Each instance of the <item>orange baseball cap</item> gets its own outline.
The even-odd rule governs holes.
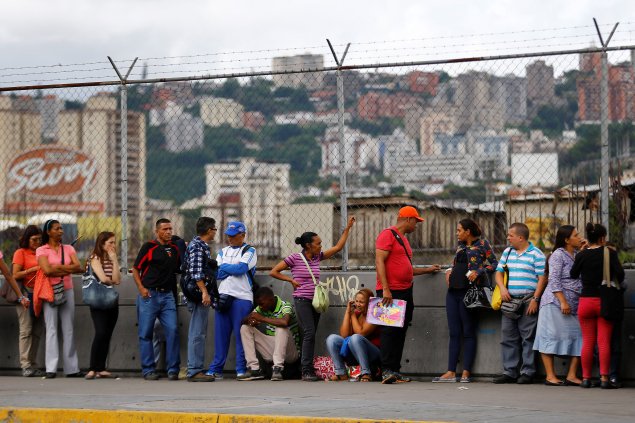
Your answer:
[[[424,220],[419,214],[416,208],[415,208],[411,206],[404,206],[406,207],[402,207],[399,211],[398,217],[402,217],[407,218],[412,217],[416,219],[420,222],[423,222]]]

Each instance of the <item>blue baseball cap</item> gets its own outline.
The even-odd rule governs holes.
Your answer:
[[[228,223],[227,228],[225,232],[226,235],[230,236],[234,236],[242,233],[246,233],[246,226],[241,222],[237,221],[233,221]]]

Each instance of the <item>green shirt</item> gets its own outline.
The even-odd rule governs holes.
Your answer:
[[[297,347],[300,348],[300,340],[298,324],[293,307],[289,302],[284,301],[276,295],[276,304],[273,310],[269,311],[263,311],[259,306],[255,308],[255,312],[265,317],[276,319],[284,318],[287,314],[290,316],[288,328],[291,332]],[[271,337],[275,335],[276,326],[266,323],[259,323],[257,327],[260,332]]]

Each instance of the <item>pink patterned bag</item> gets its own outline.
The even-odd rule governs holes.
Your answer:
[[[316,375],[320,378],[324,380],[328,379],[335,374],[334,366],[332,360],[330,356],[315,356],[313,362],[313,366],[315,370]]]

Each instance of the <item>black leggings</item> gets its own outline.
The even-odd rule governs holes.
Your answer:
[[[118,319],[119,310],[118,306],[113,308],[104,310],[100,309],[90,308],[91,315],[95,331],[95,334],[92,345],[90,359],[90,371],[100,372],[106,370],[106,360],[108,355],[111,338]]]
[[[464,306],[463,299],[468,289],[449,289],[446,296],[446,310],[450,337],[449,344],[448,371],[456,372],[456,368],[459,361],[461,346],[463,340],[464,351],[463,356],[463,370],[471,372],[476,354],[476,339],[477,317],[476,313],[470,311]]]

